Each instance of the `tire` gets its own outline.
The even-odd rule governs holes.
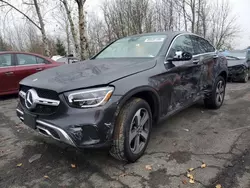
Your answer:
[[[152,115],[151,110],[149,104],[145,100],[138,98],[132,98],[122,109],[118,116],[115,126],[113,138],[113,142],[112,146],[110,150],[110,154],[117,159],[126,161],[130,162],[134,162],[142,156],[149,142],[152,125]],[[142,120],[147,120],[143,126],[138,126],[138,117],[141,117]],[[139,145],[142,147],[135,147]],[[141,122],[142,123],[145,121]]]
[[[213,109],[219,109],[222,105],[224,101],[225,94],[225,90],[226,84],[225,80],[222,76],[218,76],[216,79],[211,93],[210,96],[206,97],[204,100],[204,104],[206,108]],[[218,85],[220,84],[224,84],[222,86]],[[220,96],[220,97],[218,96],[219,94]],[[220,91],[219,89],[220,86]]]

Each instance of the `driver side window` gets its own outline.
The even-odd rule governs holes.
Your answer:
[[[192,42],[189,35],[180,35],[182,36],[178,36],[174,41],[170,49],[168,56],[168,58],[173,58],[175,56],[176,52],[180,51],[184,52],[188,52],[192,54],[194,54],[194,52]]]

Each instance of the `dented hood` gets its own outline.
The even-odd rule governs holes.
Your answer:
[[[43,71],[32,75],[22,80],[20,84],[38,88],[43,88],[55,91],[59,93],[72,90],[108,84],[114,81],[137,73],[143,71],[153,68],[156,64],[156,60],[150,59],[132,59],[128,58],[124,59],[106,59],[90,60],[79,62],[74,64],[64,65],[54,68]]]

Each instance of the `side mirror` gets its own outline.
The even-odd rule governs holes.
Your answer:
[[[187,52],[177,51],[176,50],[175,55],[173,58],[168,58],[167,61],[188,61],[192,59],[193,58],[191,53]]]

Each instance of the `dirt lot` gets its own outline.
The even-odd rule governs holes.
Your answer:
[[[226,102],[221,109],[216,111],[207,110],[203,108],[202,104],[198,104],[184,111],[154,127],[150,143],[145,155],[137,162],[133,164],[128,164],[117,161],[108,155],[106,151],[77,151],[64,145],[43,137],[39,135],[22,124],[15,115],[15,107],[18,100],[14,97],[1,98],[0,105],[0,187],[24,188],[29,187],[35,188],[50,187],[56,188],[77,187],[85,188],[92,187],[100,188],[121,187],[133,187],[138,188],[143,187],[186,188],[197,188],[204,187],[213,188],[217,184],[221,184],[223,188],[250,188],[250,182],[250,84],[229,83],[227,89]],[[188,168],[195,168],[191,173],[194,177],[195,184],[191,184],[186,176]],[[41,158],[31,163],[28,160],[35,154],[41,154]],[[202,163],[207,164],[206,168],[200,168]],[[71,164],[75,164],[76,168],[72,168]],[[146,169],[146,165],[150,165],[151,168]]]

